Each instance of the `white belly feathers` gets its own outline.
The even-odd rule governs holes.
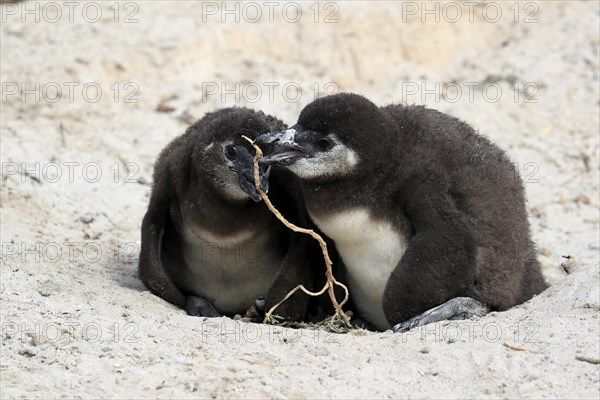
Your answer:
[[[366,320],[383,330],[391,328],[384,314],[382,301],[385,288],[390,275],[399,263],[409,242],[387,222],[374,219],[366,209],[353,209],[323,218],[317,218],[311,214],[312,219],[322,231],[335,242],[336,248],[341,256],[347,269],[351,295]]]
[[[186,228],[183,237],[183,255],[187,268],[182,272],[181,283],[184,288],[213,302],[216,309],[222,313],[243,313],[254,301],[260,295],[266,296],[273,279],[281,264],[283,254],[270,244],[270,236],[268,230],[257,234],[250,232],[243,232],[235,237],[222,238],[203,231],[193,233]]]

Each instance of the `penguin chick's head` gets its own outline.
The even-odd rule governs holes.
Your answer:
[[[253,160],[255,153],[253,147],[241,137],[244,135],[252,139],[257,136],[271,131],[285,129],[285,124],[274,117],[246,108],[233,107],[210,113],[193,125],[190,130],[198,132],[199,140],[195,143],[192,157],[194,173],[207,183],[221,196],[226,200],[241,201],[251,198],[255,201],[260,201],[261,197],[256,190],[254,183],[254,175]],[[260,183],[264,190],[268,192],[268,179],[270,167],[260,166],[259,171]]]
[[[372,163],[379,155],[373,152],[373,142],[384,136],[381,130],[387,130],[389,126],[386,118],[376,105],[360,95],[348,93],[341,94],[327,96],[316,100],[305,107],[300,114],[297,124],[286,130],[259,136],[256,141],[264,150],[265,156],[261,161],[262,166],[274,164],[284,166],[303,179],[322,179],[341,177],[357,171],[359,163]]]

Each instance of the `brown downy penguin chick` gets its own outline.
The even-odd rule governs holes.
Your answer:
[[[392,105],[381,108],[357,94],[342,93],[318,99],[304,108],[296,125],[285,131],[261,136],[257,141],[265,150],[264,164],[283,165],[301,178],[304,197],[309,213],[318,227],[334,241],[346,267],[351,294],[362,317],[381,330],[392,328],[397,332],[444,319],[459,319],[483,315],[490,310],[503,310],[527,300],[547,287],[542,277],[531,240],[525,205],[524,189],[515,167],[504,152],[465,123],[445,114],[419,106]]]
[[[259,134],[287,128],[279,119],[245,108],[226,108],[206,115],[169,144],[161,153],[154,167],[154,184],[148,209],[142,224],[142,240],[139,264],[140,278],[148,289],[165,300],[185,309],[190,315],[210,317],[243,313],[261,296],[267,296],[266,305],[263,300],[260,305],[267,307],[282,299],[288,291],[300,283],[312,289],[314,285],[314,273],[321,265],[319,248],[306,236],[293,233],[278,221],[261,200],[254,186],[253,164],[254,148],[240,136],[255,137]],[[288,219],[301,226],[309,225],[297,180],[292,174],[284,170],[277,171],[260,167],[260,178],[264,189],[271,185],[270,198]],[[309,300],[300,292],[278,308],[276,314],[295,320],[305,320]]]

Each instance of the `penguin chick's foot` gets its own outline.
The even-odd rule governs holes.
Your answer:
[[[215,308],[213,304],[209,301],[201,297],[193,296],[188,296],[186,300],[185,309],[189,316],[206,317],[220,317],[222,316]]]
[[[476,316],[481,317],[489,312],[490,308],[484,304],[470,297],[456,297],[446,302],[441,305],[428,310],[414,317],[395,325],[392,329],[394,333],[403,333],[415,327],[424,325],[444,320],[454,320],[467,319]]]

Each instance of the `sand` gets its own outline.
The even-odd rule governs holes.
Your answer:
[[[263,2],[229,3],[227,14],[220,2],[105,2],[68,4],[32,2],[0,5],[2,105],[0,126],[2,173],[0,206],[2,257],[0,284],[2,342],[0,357],[1,398],[596,398],[600,397],[600,360],[599,173],[599,7],[597,2],[488,2],[476,7],[467,2],[431,3],[303,3],[301,16],[293,3]],[[356,331],[343,335],[246,323],[225,318],[194,318],[146,291],[136,274],[141,220],[148,204],[153,163],[162,147],[204,113],[225,106],[244,105],[277,115],[290,124],[315,95],[354,90],[381,104],[400,102],[424,104],[464,119],[509,152],[525,181],[532,229],[545,276],[552,287],[525,304],[472,321],[437,323],[402,334]]]

